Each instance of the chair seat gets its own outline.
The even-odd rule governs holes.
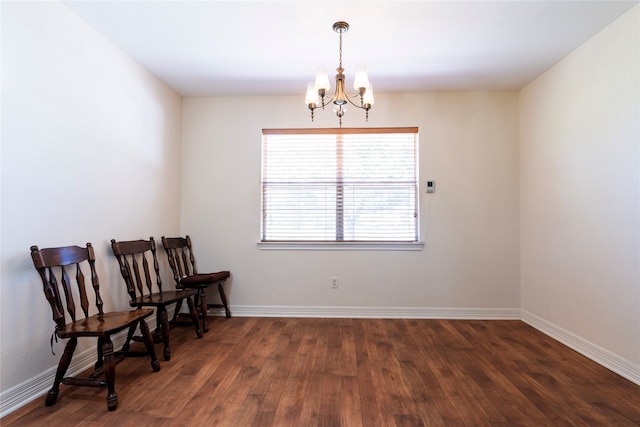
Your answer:
[[[87,336],[97,337],[109,335],[129,327],[131,323],[147,317],[153,313],[153,309],[137,309],[137,310],[118,312],[113,312],[95,315],[72,322],[57,330],[58,337],[63,338]]]
[[[180,286],[186,288],[204,286],[210,285],[226,279],[230,277],[230,271],[219,271],[221,272],[209,273],[198,273],[185,277],[180,280]]]
[[[177,290],[173,290],[144,295],[130,301],[130,305],[133,307],[140,306],[158,306],[171,304],[188,297],[196,294],[196,290],[179,289]]]

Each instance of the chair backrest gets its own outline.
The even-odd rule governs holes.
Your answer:
[[[153,293],[153,283],[150,272],[149,259],[151,260],[155,273],[158,292],[162,292],[162,280],[160,276],[158,259],[157,259],[155,242],[153,236],[148,240],[122,241],[118,242],[114,239],[111,240],[111,244],[112,250],[118,261],[121,274],[124,280],[129,294],[133,301],[139,296]],[[141,276],[140,265],[142,265],[144,276]]]
[[[168,257],[169,264],[173,272],[175,282],[178,286],[181,279],[192,274],[197,274],[196,264],[190,237],[188,235],[185,237],[168,238],[162,235],[162,243]]]
[[[44,292],[53,312],[53,318],[58,328],[64,327],[67,322],[65,311],[65,307],[71,321],[76,321],[76,307],[72,282],[68,274],[68,268],[75,269],[75,280],[81,308],[85,317],[89,317],[89,303],[85,285],[85,277],[81,268],[84,263],[88,264],[90,272],[92,285],[95,295],[95,305],[99,314],[103,315],[103,302],[99,290],[99,281],[95,266],[95,255],[91,243],[87,243],[85,247],[74,246],[40,249],[35,245],[30,248],[34,265],[42,280]],[[59,286],[56,274],[60,277],[61,286]],[[61,298],[64,293],[64,304]]]

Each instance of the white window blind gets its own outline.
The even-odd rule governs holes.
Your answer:
[[[263,130],[262,147],[262,205],[261,238],[263,242],[294,241],[348,242],[370,241],[393,242],[416,242],[418,238],[418,165],[418,128],[308,129]]]

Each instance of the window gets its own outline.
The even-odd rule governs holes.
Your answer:
[[[308,129],[262,130],[262,205],[261,242],[418,242],[418,190],[417,163],[418,137],[417,128],[376,128],[370,129]]]

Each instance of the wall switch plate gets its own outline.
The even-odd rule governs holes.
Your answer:
[[[429,193],[434,193],[435,191],[435,181],[429,180],[431,181],[426,181],[426,192]]]

